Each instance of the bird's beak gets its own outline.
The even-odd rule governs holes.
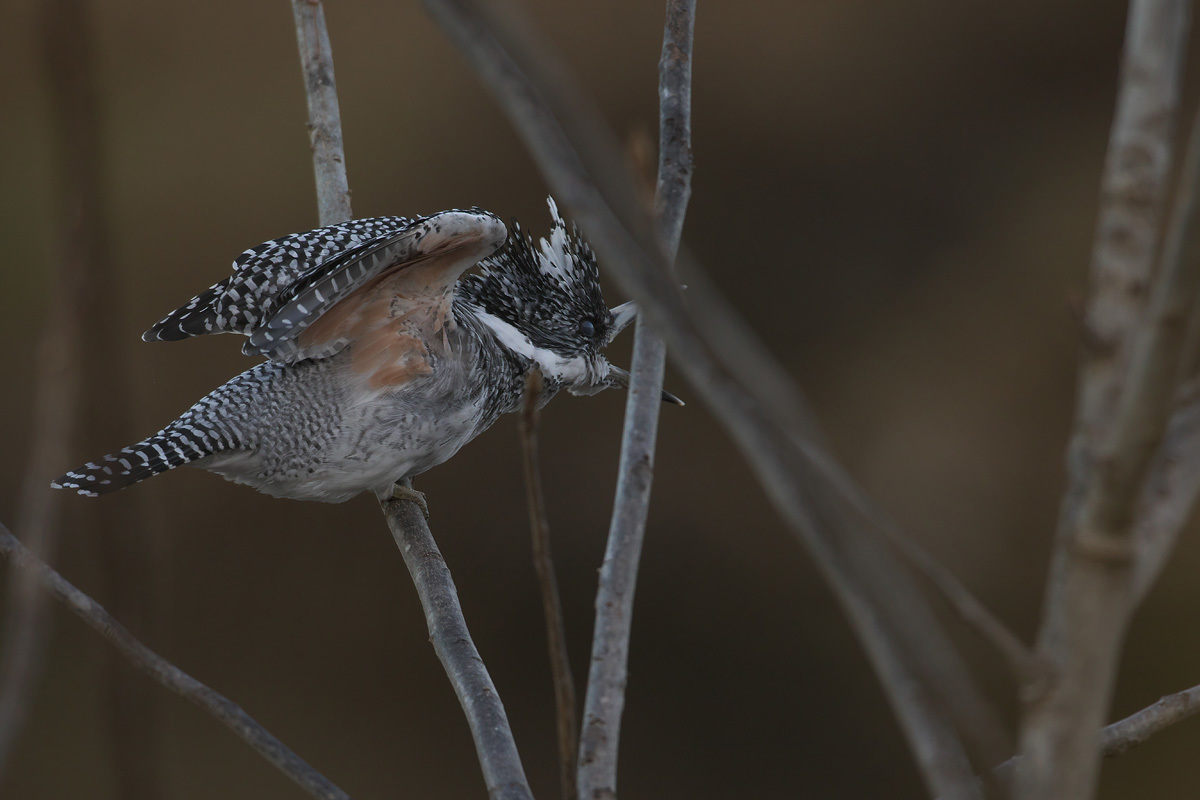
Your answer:
[[[612,341],[630,324],[636,319],[638,311],[636,304],[631,300],[618,306],[609,311],[613,316],[613,323],[608,336],[608,342]]]
[[[608,378],[611,385],[627,389],[629,385],[630,375],[627,371],[614,365],[610,364],[610,368]],[[686,405],[683,401],[671,393],[663,389],[661,398],[663,402],[681,406]]]

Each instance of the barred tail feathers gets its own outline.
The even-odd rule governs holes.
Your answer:
[[[114,492],[179,466],[190,463],[228,448],[232,443],[222,441],[215,432],[174,424],[145,440],[65,473],[51,483],[51,488],[73,490],[84,496],[93,497]]]

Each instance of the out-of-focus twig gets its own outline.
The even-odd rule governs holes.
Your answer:
[[[1186,690],[1165,696],[1153,704],[1123,719],[1106,726],[1101,733],[1101,750],[1105,757],[1116,757],[1143,743],[1153,736],[1171,726],[1200,713],[1200,686],[1195,686]]]
[[[605,555],[599,574],[594,632],[578,767],[578,793],[585,798],[615,796],[621,720],[623,711],[635,589],[650,501],[655,450],[665,368],[666,346],[661,336],[641,318],[636,324],[616,493]],[[655,196],[655,211],[665,258],[672,263],[679,247],[691,187],[692,161],[691,138],[691,66],[696,0],[668,0],[662,53],[659,64],[660,123],[658,172]]]
[[[137,668],[170,690],[199,706],[226,725],[239,737],[311,795],[322,800],[349,800],[349,796],[305,762],[266,730],[237,705],[184,672],[149,649],[134,637],[99,604],[75,587],[18,541],[0,522],[0,551],[11,563],[66,606],[118,649]]]
[[[467,628],[450,572],[430,533],[420,505],[407,500],[390,499],[381,503],[387,522],[412,577],[425,613],[431,641],[458,697],[469,724],[490,797],[494,800],[531,800],[531,794],[502,702]]]
[[[827,471],[828,460],[811,458],[804,448],[817,446],[803,435],[808,426],[801,408],[787,407],[766,393],[791,382],[777,371],[756,385],[743,382],[733,362],[740,349],[752,353],[745,361],[761,372],[772,368],[772,362],[737,334],[745,328],[720,319],[699,323],[687,312],[658,243],[651,217],[637,201],[635,185],[611,132],[598,116],[589,112],[578,89],[570,85],[568,69],[517,27],[520,16],[509,3],[500,15],[471,0],[424,0],[428,8],[495,95],[559,199],[579,222],[614,276],[666,340],[681,370],[728,430],[793,532],[806,544],[853,623],[887,691],[932,792],[943,795],[973,794],[973,772],[955,729],[980,748],[982,763],[997,763],[1010,751],[998,717],[977,687],[919,591],[896,566],[885,542],[863,519],[870,501],[849,479],[834,481]],[[706,333],[713,327],[734,338],[716,347]]]
[[[26,532],[30,548],[42,558],[52,558],[56,550],[62,498],[52,493],[47,481],[69,459],[69,445],[78,419],[81,366],[80,348],[83,311],[86,300],[87,274],[96,260],[99,240],[97,222],[99,171],[96,137],[96,98],[92,82],[89,46],[80,2],[61,0],[49,4],[45,11],[42,48],[57,136],[57,163],[61,171],[55,273],[48,278],[48,316],[37,353],[33,391],[31,443],[17,514],[17,524]],[[42,665],[50,621],[45,598],[30,575],[14,568],[6,596],[0,663],[0,773],[2,775],[28,713]]]
[[[320,225],[329,225],[351,219],[352,215],[344,152],[341,122],[330,41],[321,0],[291,0],[302,67],[304,75],[309,119],[308,123],[317,190]]]
[[[1026,687],[1015,795],[1022,800],[1084,800],[1093,797],[1101,763],[1092,732],[1099,731],[1108,711],[1126,627],[1136,605],[1134,532],[1139,499],[1170,414],[1180,367],[1182,337],[1200,278],[1200,263],[1184,263],[1183,254],[1191,248],[1194,207],[1185,199],[1175,211],[1157,275],[1153,267],[1180,93],[1190,11],[1188,0],[1132,0],[1129,10],[1120,85],[1102,186],[1101,204],[1090,274],[1090,292],[1085,316],[1089,344],[1082,356],[1075,423],[1068,455],[1069,483],[1061,508],[1038,641],[1038,655],[1054,669],[1054,679]],[[1181,192],[1196,192],[1193,155]],[[1168,548],[1173,537],[1161,539]]]
[[[1186,365],[1186,338],[1188,317],[1200,309],[1197,299],[1200,284],[1200,190],[1200,111],[1194,117],[1176,192],[1175,204],[1164,242],[1162,263],[1152,299],[1146,330],[1134,351],[1130,384],[1139,387],[1121,407],[1127,422],[1122,446],[1135,453],[1138,471],[1145,471],[1157,438],[1164,438],[1164,451],[1151,468],[1137,506],[1135,536],[1135,596],[1140,600],[1161,571],[1195,502],[1200,485],[1200,447],[1180,447],[1177,441],[1196,430],[1195,397],[1184,397],[1185,406],[1175,412],[1169,426],[1166,422],[1178,400],[1177,384]],[[1123,502],[1132,505],[1134,501],[1126,497]],[[1191,394],[1197,393],[1193,382]]]
[[[547,633],[547,640],[556,704],[556,725],[560,762],[560,787],[563,800],[573,800],[576,796],[575,767],[578,750],[578,736],[575,689],[566,645],[565,626],[550,544],[550,534],[539,461],[537,431],[539,409],[545,382],[540,371],[534,368],[527,373],[519,426],[523,448],[526,491],[531,523],[533,560],[539,583]]]

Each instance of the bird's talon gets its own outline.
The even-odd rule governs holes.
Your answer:
[[[393,487],[391,497],[396,500],[405,500],[410,501],[416,504],[422,512],[425,519],[428,520],[430,516],[429,508],[425,495],[409,486],[397,482]]]

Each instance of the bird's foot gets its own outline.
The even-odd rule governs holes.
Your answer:
[[[428,520],[430,515],[428,504],[424,494],[403,483],[397,482],[392,489],[391,498],[398,500],[406,500],[415,503],[423,513],[425,519]]]

